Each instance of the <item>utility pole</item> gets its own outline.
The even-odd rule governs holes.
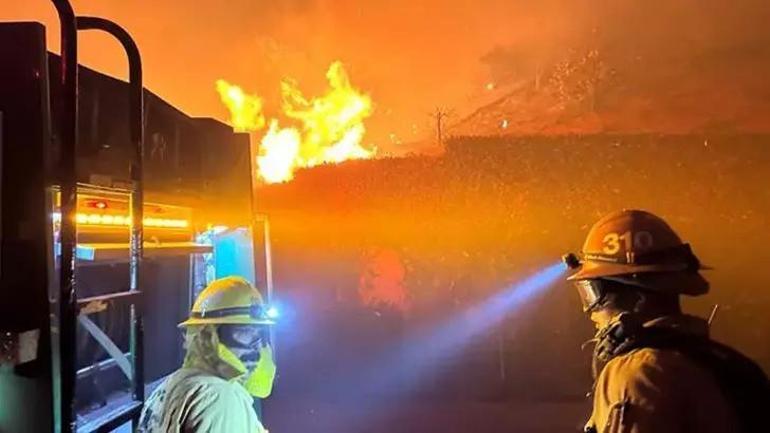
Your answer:
[[[452,110],[442,109],[444,108],[437,107],[434,112],[431,116],[435,119],[436,125],[437,141],[439,145],[443,145],[443,123],[446,118],[452,115]]]

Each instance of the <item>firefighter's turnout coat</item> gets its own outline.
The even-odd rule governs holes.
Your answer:
[[[638,348],[610,360],[601,371],[595,384],[592,414],[586,430],[594,429],[599,433],[726,433],[739,431],[738,420],[729,402],[723,395],[712,373],[677,351],[651,348]],[[643,327],[662,327],[694,335],[707,336],[709,327],[705,320],[688,315],[677,315],[661,318],[645,323]]]

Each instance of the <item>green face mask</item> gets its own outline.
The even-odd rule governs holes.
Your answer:
[[[247,377],[243,385],[246,390],[253,396],[260,398],[266,398],[271,394],[276,373],[276,366],[274,362],[272,349],[270,345],[265,345],[260,348],[260,358],[255,369]]]
[[[228,348],[224,344],[218,343],[218,357],[223,361],[234,369],[242,376],[238,380],[252,396],[260,398],[266,398],[271,394],[276,373],[276,367],[273,356],[272,348],[268,345],[261,346],[259,350],[259,360],[255,368],[250,373],[242,361]]]

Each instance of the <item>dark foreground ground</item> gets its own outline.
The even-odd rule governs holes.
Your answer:
[[[457,433],[569,433],[581,431],[583,418],[587,415],[585,401],[557,402],[512,401],[487,403],[479,402],[389,402],[387,407],[380,405],[375,406],[361,402],[350,404],[338,402],[301,401],[285,399],[273,401],[266,405],[265,423],[272,433]]]
[[[383,416],[379,408],[357,404],[360,409],[353,411],[345,404],[285,400],[271,403],[269,409],[265,414],[265,424],[271,433],[554,433],[573,433],[582,431],[582,421],[586,411],[584,402],[518,402],[496,403],[414,403],[395,408],[391,414]],[[129,433],[131,428],[127,425],[114,432],[118,433]]]

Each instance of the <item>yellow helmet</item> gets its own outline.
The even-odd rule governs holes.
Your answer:
[[[240,277],[230,276],[213,281],[201,292],[195,302],[188,320],[180,323],[179,327],[195,325],[218,324],[238,324],[271,325],[275,323],[271,318],[266,304],[260,292],[245,279]]]

